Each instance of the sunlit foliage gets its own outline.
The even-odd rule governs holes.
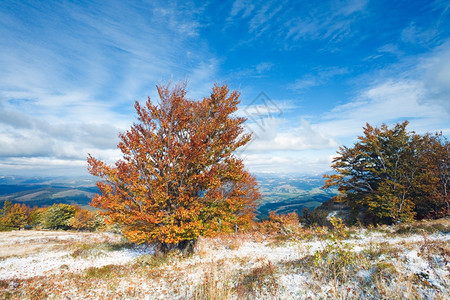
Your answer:
[[[242,161],[233,154],[236,149],[249,143],[251,136],[243,133],[243,125],[245,118],[233,116],[239,102],[239,92],[229,92],[227,86],[214,86],[211,95],[200,101],[188,100],[184,84],[171,89],[167,86],[157,86],[160,102],[156,105],[149,99],[143,107],[137,101],[135,105],[139,120],[126,132],[120,135],[121,140],[118,146],[124,157],[111,167],[92,156],[88,156],[89,172],[104,179],[96,184],[102,193],[93,199],[91,205],[103,210],[108,222],[122,224],[125,236],[132,241],[140,243],[147,242],[158,242],[163,252],[174,247],[184,247],[188,241],[194,241],[201,235],[206,235],[221,231],[231,231],[248,224],[253,216],[255,200],[259,198],[255,180],[244,168]]]

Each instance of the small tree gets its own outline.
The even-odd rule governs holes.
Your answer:
[[[19,229],[25,228],[28,224],[29,208],[25,204],[21,204],[17,203],[13,204],[9,201],[5,201],[1,219],[0,220],[0,229],[4,230]]]
[[[4,217],[5,216],[8,214],[11,209],[13,205],[11,201],[7,200],[3,202],[3,207],[4,208],[0,209],[0,216]]]
[[[71,227],[77,230],[82,230],[93,231],[100,225],[98,221],[97,214],[93,212],[86,209],[78,209],[75,213],[73,217],[71,218],[69,223]]]
[[[415,208],[418,218],[434,218],[447,216],[450,211],[450,195],[448,190],[450,181],[450,143],[440,134],[427,134],[420,137],[419,141],[415,143],[420,148],[417,150],[421,155],[420,159],[416,162],[419,166],[419,172],[416,174],[412,192],[412,196],[415,200]]]
[[[102,193],[93,198],[91,205],[102,209],[107,222],[122,224],[124,236],[135,243],[157,242],[161,251],[165,252],[175,247],[185,248],[193,244],[200,235],[206,235],[221,231],[232,231],[251,222],[256,201],[259,197],[255,180],[244,168],[243,162],[232,153],[237,149],[250,141],[250,135],[242,133],[244,118],[233,116],[239,102],[239,94],[235,92],[229,93],[227,86],[214,86],[211,95],[200,101],[187,100],[184,86],[178,85],[171,91],[168,86],[157,86],[160,99],[159,105],[154,105],[149,98],[144,108],[137,101],[135,105],[139,122],[133,125],[130,130],[120,136],[121,141],[118,146],[124,157],[113,166],[109,166],[89,155],[88,160],[90,173],[105,180],[96,183]]]
[[[415,216],[424,217],[431,214],[440,215],[445,214],[448,209],[448,195],[446,189],[449,173],[448,143],[441,134],[431,135],[421,135],[406,131],[407,121],[406,121],[390,129],[384,124],[379,128],[375,128],[367,124],[364,130],[364,136],[358,137],[359,141],[351,148],[343,146],[338,152],[338,156],[333,160],[332,168],[337,172],[333,175],[323,175],[327,179],[324,187],[338,186],[340,193],[339,199],[346,202],[358,213],[362,211],[375,222],[403,222],[412,220]]]
[[[43,218],[44,228],[53,229],[63,229],[65,230],[70,229],[70,219],[74,216],[77,209],[76,207],[68,204],[54,204],[45,211]]]
[[[44,225],[44,221],[45,213],[48,208],[45,208],[33,207],[30,212],[29,219],[29,225],[37,229],[42,229]]]

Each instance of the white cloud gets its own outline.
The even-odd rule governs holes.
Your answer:
[[[244,21],[248,27],[249,39],[238,44],[248,46],[248,41],[256,41],[260,36],[264,35],[271,36],[271,40],[276,43],[281,42],[285,47],[288,41],[292,47],[298,46],[289,42],[299,42],[300,39],[309,40],[327,40],[331,42],[339,41],[356,34],[356,31],[353,25],[360,21],[365,14],[368,0],[352,0],[344,1],[334,0],[311,4],[307,2],[295,2],[293,3],[286,1],[279,2],[275,1],[250,1],[236,0],[233,4],[225,25],[224,30],[234,26],[241,26]],[[303,16],[301,17],[293,17],[293,12],[295,16]]]
[[[267,1],[260,5],[260,7],[255,14],[254,14],[249,22],[249,32],[254,34],[259,35],[269,28],[271,27],[270,23],[271,19],[275,17],[283,8],[285,1],[281,2],[275,1]]]
[[[324,115],[323,121],[315,125],[318,129],[328,133],[333,137],[349,141],[353,136],[353,140],[362,133],[362,128],[366,122],[379,127],[382,123],[391,124],[404,120],[410,120],[409,129],[420,133],[441,131],[445,134],[450,134],[450,100],[450,72],[450,43],[446,43],[429,54],[421,58],[417,59],[418,63],[410,69],[386,78],[375,78],[375,83],[360,91],[359,96],[350,102],[336,107]]]
[[[253,66],[245,68],[241,68],[231,74],[230,75],[229,77],[234,79],[251,78],[262,78],[267,77],[274,66],[274,64],[270,62],[261,62]]]
[[[136,120],[133,105],[135,100],[145,100],[148,95],[157,103],[154,83],[165,82],[171,77],[174,81],[187,78],[189,82],[189,95],[195,97],[208,95],[216,78],[218,62],[199,41],[200,24],[197,17],[202,11],[202,6],[188,7],[192,4],[168,5],[164,3],[126,3],[118,1],[105,5],[101,2],[92,4],[87,8],[76,3],[59,3],[52,7],[45,5],[33,7],[18,3],[16,9],[25,10],[29,18],[25,20],[12,14],[0,12],[0,40],[0,90],[2,97],[0,101],[0,138],[2,145],[0,152],[0,163],[6,163],[12,169],[15,161],[20,162],[21,169],[34,164],[33,157],[41,158],[40,164],[52,167],[54,162],[66,163],[69,168],[72,161],[85,161],[88,152],[109,162],[118,157],[116,148],[119,132],[124,131]]]
[[[233,3],[232,8],[230,13],[230,17],[235,17],[241,13],[242,11],[242,18],[246,18],[247,17],[251,14],[255,7],[255,6],[251,0],[245,1],[247,0],[235,0]]]
[[[252,172],[259,173],[275,173],[279,174],[286,173],[292,173],[321,174],[330,169],[331,161],[331,156],[329,155],[329,151],[319,150],[321,151],[316,150],[312,151],[304,151],[300,152],[296,151],[280,151],[268,153],[267,152],[259,153],[244,152],[240,155],[243,159],[245,164]]]
[[[400,61],[398,65],[392,65],[391,69],[372,77],[372,82],[355,92],[356,96],[344,104],[338,105],[310,123],[304,121],[299,125],[291,121],[265,116],[263,129],[258,126],[251,127],[256,134],[255,140],[243,151],[242,155],[251,170],[258,172],[296,172],[319,173],[329,170],[332,158],[336,155],[339,145],[351,146],[361,134],[366,122],[374,126],[380,126],[383,122],[390,126],[405,119],[410,121],[408,129],[421,133],[442,131],[444,135],[450,135],[450,72],[450,42],[443,44],[430,53],[417,57],[410,57],[404,58],[408,62]],[[395,48],[386,47],[385,51]],[[410,61],[416,61],[412,66]]]
[[[420,132],[435,131],[437,127],[447,132],[450,128],[443,128],[445,121],[449,119],[450,115],[442,109],[442,106],[435,104],[425,104],[420,102],[420,98],[424,93],[422,82],[412,81],[390,81],[371,87],[364,91],[358,99],[343,105],[339,105],[325,115],[324,122],[315,125],[321,130],[328,133],[332,136],[341,140],[346,139],[354,139],[362,133],[362,127],[367,123],[378,126],[384,123],[391,125],[403,120],[411,120],[410,130],[416,130]]]
[[[295,127],[285,125],[290,125],[287,120],[283,120],[278,118],[266,118],[261,120],[261,123],[250,123],[246,125],[249,131],[253,133],[253,140],[246,150],[251,151],[297,150],[295,151],[303,150],[328,148],[337,146],[336,142],[326,134],[311,127],[311,126],[306,120],[301,120],[300,125]]]
[[[320,79],[317,77],[311,75],[307,75],[300,79],[297,79],[294,83],[289,86],[290,89],[297,90],[304,90],[314,86],[316,86],[320,84]]]
[[[32,175],[37,176],[77,176],[85,172],[86,172],[87,165],[86,160],[60,159],[40,157],[16,157],[14,158],[8,158],[0,160],[0,168],[2,171],[2,175],[23,175],[28,176]]]
[[[0,139],[2,143],[0,150],[0,157],[31,157],[33,156],[44,157],[84,159],[88,148],[101,150],[114,149],[118,141],[118,134],[120,129],[112,125],[104,123],[100,124],[92,123],[71,122],[71,121],[53,124],[39,118],[30,117],[20,112],[11,110],[5,110],[0,107]]]
[[[424,59],[417,71],[423,74],[424,94],[420,96],[420,101],[426,103],[437,103],[443,107],[448,112],[450,112],[450,43],[449,41],[436,49],[433,55]]]
[[[394,54],[392,55],[401,56],[403,53],[404,52],[400,50],[397,45],[393,44],[388,44],[384,45],[378,49],[378,52],[383,53]]]
[[[257,64],[255,68],[257,73],[260,74],[264,73],[262,72],[270,71],[274,65],[273,63],[267,62],[262,62],[258,64]]]
[[[297,80],[293,83],[287,86],[288,88],[293,90],[302,91],[314,86],[318,86],[323,84],[335,77],[346,74],[349,72],[347,68],[333,67],[323,68],[316,71],[315,74],[309,74]]]
[[[207,61],[201,61],[190,70],[190,75],[186,77],[187,81],[188,96],[194,99],[201,99],[211,93],[213,85],[218,81],[217,73],[219,62],[215,59],[211,59]]]
[[[288,31],[286,37],[295,41],[302,39],[309,40],[326,39],[332,41],[338,41],[344,38],[355,34],[351,27],[356,21],[360,21],[361,17],[365,12],[368,0],[352,0],[350,1],[332,1],[332,3],[324,3],[308,13],[308,17],[298,18],[287,22]]]
[[[260,2],[240,0],[234,1],[229,15],[226,20],[226,27],[230,26],[236,19],[243,20],[248,20],[248,30],[250,34],[258,36],[260,35],[272,26],[271,22],[274,18],[284,7],[286,3],[285,1],[281,2],[275,1],[260,1]]]
[[[434,37],[438,34],[437,30],[432,28],[428,29],[423,29],[419,27],[416,24],[412,23],[409,26],[402,31],[401,37],[401,41],[413,44],[420,44],[425,46],[430,44]]]

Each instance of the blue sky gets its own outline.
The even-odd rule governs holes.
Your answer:
[[[110,163],[121,157],[117,149],[118,133],[127,130],[135,120],[134,100],[145,101],[147,95],[156,100],[155,84],[188,80],[189,97],[198,99],[208,95],[214,83],[225,83],[241,92],[240,114],[249,117],[246,128],[254,133],[254,141],[239,153],[253,173],[270,172],[321,173],[327,171],[339,145],[352,145],[366,123],[376,126],[410,120],[409,129],[420,133],[441,131],[448,137],[450,132],[450,5],[448,1],[202,1],[194,2],[116,1],[7,1],[0,2],[0,175],[87,175],[86,160],[87,152]]]

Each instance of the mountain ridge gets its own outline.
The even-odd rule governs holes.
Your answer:
[[[0,176],[0,205],[2,206],[5,201],[24,204],[31,206],[49,206],[55,203],[76,204],[84,207],[88,206],[93,196],[99,191],[95,184],[97,179],[86,177],[33,177],[11,176]],[[256,178],[258,182],[262,196],[258,202],[257,215],[257,219],[263,219],[268,217],[270,211],[274,211],[281,214],[295,212],[300,215],[304,207],[312,209],[318,206],[332,197],[336,194],[336,190],[324,190],[320,188],[323,186],[323,179],[321,175],[268,174],[256,174]]]

